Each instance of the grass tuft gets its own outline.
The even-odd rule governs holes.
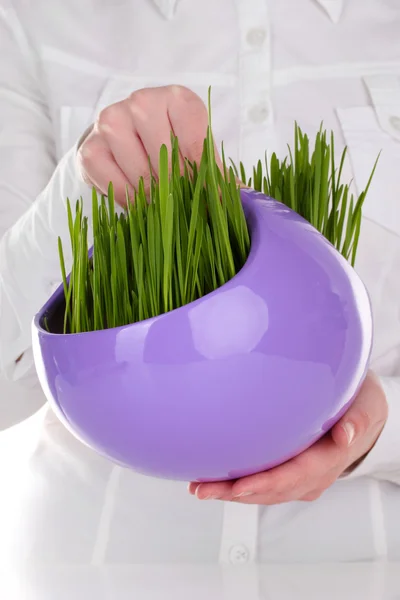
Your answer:
[[[248,179],[243,164],[228,167],[222,147],[222,170],[217,166],[211,123],[211,106],[209,94],[209,125],[201,159],[198,165],[186,160],[182,174],[179,162],[179,146],[177,138],[171,135],[171,153],[164,144],[159,151],[159,179],[153,177],[151,167],[150,198],[146,197],[142,179],[132,200],[127,197],[127,210],[119,215],[115,210],[113,185],[109,185],[107,200],[92,189],[93,257],[88,256],[88,219],[83,216],[83,200],[77,201],[73,217],[71,203],[67,198],[67,212],[73,260],[70,278],[67,278],[62,242],[57,240],[65,299],[64,333],[78,333],[125,325],[165,313],[202,297],[230,280],[244,265],[250,249],[250,237],[241,201],[239,179],[249,186],[284,203],[310,222],[354,265],[361,225],[362,207],[376,168],[376,163],[367,186],[356,201],[350,191],[350,186],[340,181],[346,154],[344,150],[337,171],[335,163],[333,134],[329,139],[321,125],[311,154],[309,139],[296,124],[294,146],[282,162],[274,153],[269,160],[259,161]]]
[[[209,293],[232,278],[245,263],[250,247],[250,238],[240,196],[240,185],[234,178],[222,176],[216,164],[213,135],[210,124],[199,166],[185,161],[184,172],[180,172],[178,139],[171,135],[172,153],[163,145],[160,150],[158,180],[152,175],[150,199],[146,197],[142,179],[134,197],[128,201],[127,210],[120,215],[115,211],[113,186],[111,182],[108,191],[108,202],[93,189],[92,194],[93,238],[93,257],[88,258],[88,221],[83,215],[82,199],[77,203],[74,219],[69,199],[67,205],[73,260],[70,280],[67,279],[62,244],[60,238],[58,245],[66,305],[63,333],[77,333],[125,325],[165,313],[195,300]],[[224,173],[230,172],[224,159]]]
[[[253,170],[252,175],[248,180],[244,166],[240,163],[241,180],[250,187],[282,202],[305,218],[332,243],[339,252],[354,266],[357,252],[362,216],[362,208],[379,160],[378,156],[366,187],[356,201],[349,184],[343,184],[341,178],[347,152],[347,148],[342,152],[338,170],[335,163],[334,133],[329,136],[322,126],[317,134],[312,154],[310,150],[310,140],[295,123],[294,148],[288,148],[289,155],[281,162],[274,152],[269,161],[265,155],[264,165],[260,160]]]

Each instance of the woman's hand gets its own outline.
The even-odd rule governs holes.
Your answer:
[[[170,149],[171,130],[178,138],[183,166],[183,158],[199,162],[203,148],[203,143],[207,133],[208,119],[207,110],[202,100],[192,91],[184,87],[174,86],[142,89],[133,93],[127,98],[104,109],[100,114],[92,129],[81,144],[77,155],[78,165],[83,178],[90,186],[94,186],[106,195],[109,182],[113,182],[116,200],[120,204],[124,206],[126,187],[131,197],[140,177],[144,178],[145,188],[148,193],[150,179],[149,164],[150,159],[154,176],[158,175],[158,162],[160,149],[163,143]]]
[[[376,376],[370,370],[356,399],[348,411],[329,433],[304,452],[291,460],[268,471],[231,482],[197,484],[192,482],[189,486],[189,492],[201,499],[216,499],[239,502],[249,504],[269,505],[298,500],[309,501],[316,500],[348,469],[358,462],[372,449],[384,427],[388,414],[387,402],[382,388]]]

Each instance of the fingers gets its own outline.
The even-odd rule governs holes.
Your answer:
[[[159,158],[160,149],[162,145],[166,145],[168,152],[170,164],[171,164],[171,132],[174,133],[173,128],[168,115],[168,95],[164,91],[165,88],[155,88],[153,89],[141,90],[132,94],[128,104],[136,132],[142,143],[145,150],[147,162],[149,157],[151,162],[153,173],[156,177],[158,176]],[[181,171],[183,172],[184,162],[181,153],[179,157]]]
[[[385,396],[382,388],[377,377],[371,372],[369,372],[358,395],[347,412],[337,424],[333,428],[331,433],[332,438],[339,448],[349,448],[356,447],[361,439],[363,443],[370,444],[366,451],[370,449],[373,438],[378,437],[383,428],[388,416],[388,408]]]
[[[265,504],[272,504],[300,499],[309,492],[331,484],[340,475],[344,458],[329,435],[323,438],[301,454],[293,459],[281,465],[263,473],[239,480],[233,486],[233,497],[245,503],[254,503],[255,496],[262,496]]]
[[[148,88],[134,92],[126,99],[102,110],[90,134],[82,137],[80,149],[78,153],[78,162],[83,178],[87,183],[96,185],[101,192],[106,193],[109,181],[113,182],[119,204],[125,204],[125,188],[127,183],[131,192],[138,186],[139,178],[143,178],[147,194],[150,186],[149,158],[151,163],[153,173],[157,178],[160,148],[164,143],[169,150],[169,157],[171,161],[171,131],[179,140],[180,154],[179,158],[181,171],[184,165],[183,156],[192,162],[200,162],[208,125],[208,116],[206,108],[201,99],[189,89],[178,86]],[[217,162],[221,163],[218,153],[216,153]]]
[[[189,483],[188,490],[191,495],[195,495],[199,500],[232,500],[232,490],[233,482],[227,481],[226,482],[204,483]]]
[[[269,505],[299,500],[304,501],[313,501],[319,498],[340,476],[350,466],[359,462],[373,447],[383,428],[388,416],[388,407],[384,392],[376,376],[369,372],[356,398],[348,411],[330,432],[301,454],[283,464],[268,471],[243,478],[231,483],[231,489],[227,483],[192,484],[189,490],[199,498],[216,498],[248,504]]]
[[[189,494],[194,495],[196,494],[196,491],[200,484],[195,482],[190,482],[188,485],[188,490]]]
[[[270,505],[320,496],[324,490],[336,480],[342,471],[345,458],[329,435],[327,435],[303,453],[289,461],[268,471],[260,473],[231,482],[226,482],[203,484],[190,484],[189,491],[199,499],[211,499],[230,500],[246,504],[255,504]]]
[[[274,504],[299,499],[304,495],[315,488],[317,482],[322,480],[329,481],[339,474],[338,463],[338,449],[330,438],[326,437],[313,446],[298,457],[268,471],[260,473],[231,482],[222,482],[199,484],[193,483],[189,485],[189,492],[199,499],[220,499],[237,501],[247,504]]]
[[[103,194],[107,194],[109,182],[113,182],[116,201],[123,206],[126,201],[126,188],[131,198],[133,195],[133,188],[131,184],[116,162],[108,146],[102,139],[97,136],[91,135],[86,142],[78,151],[78,163],[83,178],[85,182],[95,187]]]
[[[120,102],[109,107],[100,113],[98,121],[95,126],[95,130],[108,147],[116,163],[129,182],[132,188],[137,188],[138,182],[142,175],[148,188],[150,179],[148,160],[145,149],[137,133],[134,123],[126,102]]]
[[[174,134],[178,139],[182,155],[190,161],[199,163],[202,155],[204,141],[207,135],[208,121],[208,113],[205,105],[201,99],[190,90],[184,87],[175,85],[170,87],[170,94],[168,98],[168,112],[169,118]],[[222,162],[217,150],[215,147],[216,159],[219,166],[222,169]]]

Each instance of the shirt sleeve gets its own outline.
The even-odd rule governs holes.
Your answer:
[[[378,440],[373,448],[361,462],[353,469],[349,473],[344,475],[343,479],[351,479],[363,476],[368,476],[375,479],[388,481],[400,486],[400,377],[379,377],[386,396],[388,404],[388,419]]]
[[[58,235],[62,239],[66,254],[67,269],[71,263],[71,256],[66,208],[66,197],[74,202],[89,190],[77,173],[75,158],[76,147],[72,148],[57,165],[54,144],[53,127],[40,82],[38,62],[26,36],[10,4],[4,3],[0,6],[0,56],[7,58],[0,61],[0,377],[18,381],[31,388],[36,383],[31,346],[31,320],[61,281],[57,243]]]

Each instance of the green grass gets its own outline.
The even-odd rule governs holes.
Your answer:
[[[92,197],[93,251],[92,261],[88,256],[88,218],[83,216],[82,198],[76,205],[74,217],[68,200],[68,214],[73,260],[70,281],[67,281],[62,243],[59,238],[59,251],[66,304],[64,320],[64,332],[77,333],[125,325],[165,313],[202,297],[228,281],[239,271],[246,261],[250,247],[250,238],[240,196],[240,187],[236,180],[233,167],[228,168],[224,161],[224,176],[216,166],[213,135],[210,126],[205,140],[200,165],[185,163],[184,174],[180,172],[178,139],[171,136],[172,150],[170,158],[165,144],[160,148],[158,181],[152,176],[149,199],[146,196],[142,179],[132,201],[127,197],[127,211],[119,215],[115,211],[113,185],[109,186],[107,197],[99,196],[94,188]],[[171,171],[167,168],[171,158]]]
[[[282,202],[305,218],[332,243],[339,252],[354,266],[357,252],[362,216],[362,208],[378,163],[379,156],[374,165],[365,189],[356,200],[350,190],[350,184],[344,184],[341,179],[347,152],[347,147],[342,153],[338,169],[335,163],[334,137],[332,132],[329,139],[327,132],[320,128],[315,140],[314,147],[311,152],[309,139],[295,123],[294,149],[288,148],[288,156],[281,162],[274,152],[268,162],[266,156],[264,162],[260,160],[254,168],[251,178],[247,178],[244,166],[240,162],[240,173],[234,165],[235,174],[250,187]]]
[[[274,153],[269,163],[259,161],[248,180],[243,164],[228,167],[222,147],[223,168],[221,172],[216,163],[211,122],[211,113],[209,96],[209,125],[199,165],[185,162],[184,173],[180,172],[178,139],[171,135],[172,150],[170,158],[165,144],[160,148],[158,180],[152,175],[148,199],[141,179],[133,199],[127,198],[127,210],[121,214],[116,214],[113,187],[110,182],[107,197],[99,196],[94,188],[92,193],[93,257],[88,256],[88,218],[83,216],[83,199],[76,203],[74,216],[69,199],[67,205],[73,261],[70,279],[67,279],[62,242],[59,238],[58,245],[65,298],[64,333],[78,333],[120,326],[139,321],[173,310],[206,295],[232,278],[244,265],[250,249],[250,238],[240,197],[239,178],[249,186],[279,200],[303,216],[322,232],[349,261],[354,264],[360,231],[362,208],[376,165],[366,188],[356,200],[341,180],[346,151],[342,156],[338,170],[335,164],[333,134],[328,142],[327,134],[320,128],[312,153],[309,140],[296,124],[294,150],[289,149],[289,157],[281,162]],[[171,170],[167,167],[171,158]]]

